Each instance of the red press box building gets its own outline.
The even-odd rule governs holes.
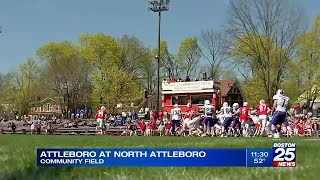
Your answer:
[[[204,81],[184,82],[172,82],[162,81],[162,106],[164,111],[170,112],[174,105],[178,104],[182,111],[182,112],[186,112],[188,108],[186,107],[189,102],[193,107],[197,109],[201,109],[204,105],[204,100],[209,100],[214,105],[218,107],[220,106],[220,99],[218,95],[220,91],[220,83],[215,81]]]

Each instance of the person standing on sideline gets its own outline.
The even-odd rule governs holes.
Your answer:
[[[124,125],[126,122],[127,117],[127,113],[123,111],[121,114],[121,125]]]
[[[318,114],[318,107],[317,103],[314,102],[312,106],[312,117],[317,118]]]
[[[107,113],[106,114],[106,110],[104,106],[103,106],[97,111],[96,116],[96,117],[98,124],[98,126],[97,126],[100,131],[101,134],[103,134],[103,129],[104,121],[106,117]]]

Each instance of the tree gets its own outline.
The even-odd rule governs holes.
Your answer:
[[[119,41],[112,37],[104,34],[99,33],[93,35],[87,34],[81,35],[80,38],[81,49],[82,55],[87,61],[91,63],[93,67],[92,80],[93,89],[91,97],[95,105],[102,104],[108,104],[109,108],[112,109],[119,103],[126,103],[129,101],[133,101],[139,97],[139,93],[142,88],[142,84],[141,83],[130,70],[134,70],[136,68],[132,64],[126,65],[125,61],[135,61],[137,57],[135,56],[128,56],[129,54],[126,55],[122,54],[129,49],[122,49]],[[136,53],[130,54],[132,55]]]
[[[147,88],[149,91],[153,91],[154,88],[156,83],[156,72],[157,68],[156,64],[156,60],[152,55],[150,50],[144,46],[143,42],[142,42],[137,38],[133,36],[129,36],[125,35],[119,40],[121,48],[121,58],[120,65],[119,69],[129,74],[131,74],[135,81],[137,80],[141,80]]]
[[[0,116],[3,118],[6,116],[10,115],[11,111],[13,107],[11,103],[15,101],[10,101],[8,100],[8,96],[12,95],[12,91],[10,92],[7,86],[8,86],[8,84],[13,77],[13,73],[9,72],[11,73],[4,74],[0,74],[0,100],[1,104],[0,107],[0,111],[2,115]]]
[[[117,104],[122,103],[127,103],[131,101],[135,101],[139,97],[141,89],[141,85],[136,81],[135,81],[133,76],[128,73],[121,71],[115,66],[109,68],[107,72],[106,71],[107,78],[103,80],[100,75],[95,74],[93,77],[94,81],[93,88],[94,86],[93,93],[94,94],[102,94],[103,100],[104,100],[103,104],[108,104],[108,107],[113,111]],[[100,87],[104,85],[104,88]]]
[[[31,103],[36,100],[37,96],[37,92],[39,92],[38,84],[40,84],[39,79],[41,69],[38,63],[32,59],[27,59],[26,63],[20,65],[18,71],[13,74],[10,79],[4,82],[4,87],[3,91],[5,99],[3,100],[6,102],[13,105],[18,113],[21,115],[28,115],[30,108]]]
[[[253,78],[248,79],[241,82],[241,88],[244,94],[244,97],[246,97],[246,101],[251,105],[258,104],[260,100],[265,98],[266,97],[262,94],[261,93],[263,90],[263,85],[262,85],[257,77],[253,77]]]
[[[180,72],[175,58],[174,55],[169,52],[167,42],[165,41],[161,41],[160,46],[160,69],[164,69],[165,74],[163,75],[165,76],[171,78],[169,77],[179,76],[180,74]],[[156,48],[152,50],[152,53],[153,57],[155,60],[158,54],[158,48]]]
[[[290,62],[289,61],[288,67],[286,70],[285,77],[285,81],[283,81],[281,85],[283,88],[285,92],[286,96],[290,97],[290,100],[295,101],[297,101],[300,96],[304,91],[302,77],[301,75],[305,69],[300,68],[300,66],[297,60],[295,60]]]
[[[200,59],[201,55],[201,51],[198,44],[197,38],[193,37],[189,37],[191,38],[186,38],[181,44],[178,51],[177,57],[177,61],[176,61],[180,70],[187,76],[189,76],[194,75],[195,71]]]
[[[240,64],[251,69],[252,76],[258,77],[258,80],[263,84],[263,90],[268,102],[271,103],[273,94],[279,88],[282,81],[285,70],[289,61],[292,60],[298,47],[298,39],[304,29],[303,18],[300,9],[295,6],[294,4],[284,0],[267,0],[269,1],[259,0],[255,1],[251,0],[231,0],[229,8],[229,22],[227,28],[227,33],[235,40],[231,43],[237,55],[236,58]]]
[[[221,78],[219,79],[237,79],[237,76],[234,70],[226,68],[226,69],[219,71],[221,72],[219,77]]]
[[[59,43],[49,43],[38,49],[37,53],[39,57],[45,64],[45,71],[42,77],[46,79],[43,82],[47,90],[46,95],[51,94],[55,97],[58,97],[61,107],[63,111],[67,112],[72,109],[85,104],[87,100],[90,88],[89,77],[91,67],[89,63],[85,59],[81,57],[79,52],[78,47],[70,42],[67,41]]]
[[[225,34],[220,32],[215,32],[215,31],[211,29],[212,30],[203,31],[200,36],[200,41],[201,53],[203,58],[206,59],[210,66],[210,75],[211,79],[216,79],[220,76],[222,71],[219,71],[220,68],[223,68],[223,64],[226,64],[225,60],[227,59],[228,55],[228,45]]]
[[[313,104],[318,95],[320,84],[319,82],[320,78],[320,68],[319,70],[320,63],[320,16],[317,16],[314,21],[314,24],[311,30],[302,35],[299,39],[299,44],[298,59],[296,62],[296,67],[297,65],[299,70],[300,68],[299,79],[301,79],[301,83],[303,84],[303,88],[302,88],[306,95],[305,99],[309,108],[312,107]],[[309,105],[311,100],[311,106]]]
[[[154,59],[151,53],[149,53],[149,58],[145,59],[145,61],[141,66],[141,79],[143,79],[145,80],[145,84],[149,93],[152,93],[154,90],[157,83],[157,74],[156,76],[157,68],[157,62],[155,58]]]
[[[141,74],[141,67],[150,57],[149,51],[143,44],[139,39],[133,36],[129,36],[125,35],[119,41],[121,49],[120,66],[120,70],[133,74],[138,78]]]
[[[4,95],[3,95],[5,88],[6,82],[10,80],[11,78],[12,80],[13,74],[14,73],[1,74],[0,72],[0,101],[4,102],[3,101]]]
[[[99,33],[97,34],[84,34],[79,37],[79,41],[81,46],[81,54],[93,67],[92,77],[93,83],[93,93],[91,96],[92,101],[96,104],[106,104],[106,99],[103,95],[103,92],[107,91],[105,86],[108,85],[108,82],[112,81],[108,76],[109,68],[113,68],[115,66],[120,66],[121,50],[120,43],[114,38],[108,35],[103,34]],[[103,83],[98,85],[98,82]]]

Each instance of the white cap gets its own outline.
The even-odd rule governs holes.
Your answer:
[[[223,107],[227,107],[228,105],[227,101],[226,103],[225,101],[223,104]]]
[[[176,104],[175,103],[174,108],[178,108],[178,104]]]
[[[209,100],[205,100],[205,105],[210,105],[210,101]]]
[[[243,106],[248,106],[248,104],[249,103],[245,102],[244,101]]]
[[[190,108],[191,106],[190,102],[189,104],[188,102],[187,107]]]

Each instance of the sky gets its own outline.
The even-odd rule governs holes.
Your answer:
[[[49,42],[60,42],[66,40],[77,42],[78,37],[83,33],[95,33],[102,32],[118,38],[126,34],[135,36],[142,40],[148,47],[157,47],[157,14],[148,10],[148,0],[0,0],[0,26],[2,26],[2,32],[0,35],[0,73],[6,73],[16,70],[19,64],[24,63],[27,58],[32,58],[37,59],[36,52],[37,49]],[[227,12],[228,0],[171,0],[170,5],[170,10],[163,13],[161,28],[161,38],[168,42],[169,50],[174,53],[178,48],[181,41],[187,37],[193,36],[197,36],[203,31],[209,29],[222,30],[227,16]],[[296,0],[305,8],[307,17],[311,23],[315,15],[320,13],[320,0]]]

